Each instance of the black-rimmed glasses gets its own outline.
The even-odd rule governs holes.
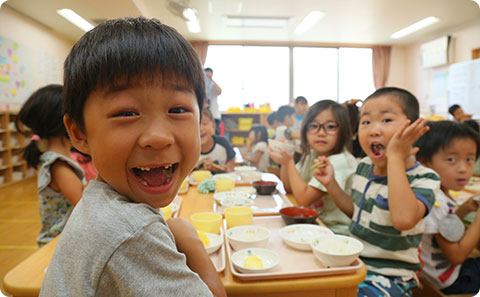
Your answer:
[[[338,125],[337,123],[333,121],[330,121],[322,124],[321,124],[314,122],[309,123],[307,126],[307,132],[312,133],[318,133],[322,127],[327,134],[332,134],[336,133],[338,129]]]

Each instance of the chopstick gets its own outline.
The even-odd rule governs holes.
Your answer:
[[[225,168],[212,162],[211,166],[212,164],[212,168],[213,167],[220,170],[226,170]],[[203,164],[205,164],[206,160],[205,158],[203,161]]]

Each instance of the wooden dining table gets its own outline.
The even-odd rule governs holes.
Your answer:
[[[363,281],[366,275],[366,269],[362,262],[361,267],[350,273],[344,274],[280,279],[248,281],[239,279],[232,274],[229,265],[225,265],[225,270],[218,273],[229,296],[260,296],[264,297],[271,296],[323,296],[352,297],[357,296],[357,285]],[[45,274],[47,267],[52,256],[59,237],[57,237],[8,272],[3,281],[3,286],[6,292],[13,296],[38,296]],[[190,216],[196,212],[213,211],[215,203],[212,194],[200,194],[195,186],[190,186],[189,191],[182,195],[182,202],[177,215],[190,221]],[[274,174],[264,173],[261,179],[278,182],[277,189],[280,194],[287,196],[295,206],[296,202],[292,195],[286,194],[281,182]]]

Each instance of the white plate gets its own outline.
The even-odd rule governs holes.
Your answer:
[[[255,188],[251,187],[236,187],[231,190],[234,192],[243,192],[247,193],[251,195],[256,193],[256,192]]]
[[[223,236],[211,233],[209,233],[205,232],[205,234],[209,240],[210,244],[210,245],[205,247],[206,250],[208,254],[210,254],[214,253],[220,248],[223,243]]]
[[[294,248],[301,250],[307,251],[311,251],[311,245],[312,239],[322,235],[329,235],[334,233],[327,228],[322,226],[310,224],[293,224],[285,227],[280,230],[280,234],[284,242],[288,245]]]
[[[225,207],[244,206],[250,206],[253,204],[253,200],[250,199],[245,197],[227,197],[220,200],[220,204]]]
[[[215,201],[220,204],[223,199],[228,198],[247,198],[251,195],[245,192],[231,191],[227,191],[225,192],[219,192],[214,194],[213,197]]]
[[[263,248],[249,248],[240,250],[232,254],[231,260],[235,268],[239,271],[245,273],[255,273],[264,272],[274,267],[279,264],[280,257],[275,251]],[[259,269],[245,268],[244,263],[245,259],[250,255],[254,255],[258,257],[262,260],[263,268]]]
[[[263,247],[267,244],[271,236],[271,232],[266,228],[261,226],[253,225],[243,225],[239,226],[233,227],[226,231],[226,237],[228,240],[228,242],[234,250],[239,250],[248,248]]]

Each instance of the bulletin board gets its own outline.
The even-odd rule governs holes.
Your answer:
[[[456,104],[460,105],[466,113],[473,114],[477,119],[480,115],[480,59],[478,59],[450,65],[448,76],[448,100],[449,106]]]
[[[33,76],[32,49],[7,38],[0,36],[0,103],[23,103],[34,90]]]

